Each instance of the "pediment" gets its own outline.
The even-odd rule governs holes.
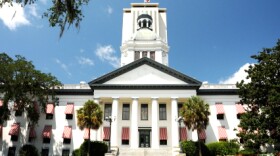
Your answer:
[[[181,73],[169,67],[152,60],[148,58],[142,58],[118,69],[96,79],[88,83],[92,87],[90,88],[105,86],[115,86],[113,87],[120,86],[161,86],[192,86],[199,87],[201,84],[201,82],[188,76]]]

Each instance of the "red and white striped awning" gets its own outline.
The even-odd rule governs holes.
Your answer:
[[[45,126],[42,133],[42,137],[45,138],[50,138],[51,136],[52,130],[52,126],[50,125],[45,125]]]
[[[104,132],[103,136],[103,140],[109,140],[110,136],[110,127],[103,127],[103,134]]]
[[[186,127],[182,127],[181,126],[180,131],[181,137],[180,135],[181,139],[182,140],[187,140],[187,132]]]
[[[29,130],[29,138],[36,138],[36,132],[34,127],[32,125]]]
[[[199,139],[203,140],[206,139],[206,133],[204,129],[199,133],[199,137],[198,135]]]
[[[215,106],[216,106],[217,114],[224,114],[224,110],[223,105],[222,103],[216,103]]]
[[[160,140],[167,140],[167,129],[165,128],[160,128]]]
[[[65,126],[64,129],[62,136],[62,138],[67,139],[71,139],[72,135],[72,126]]]
[[[74,104],[73,103],[69,103],[66,105],[65,114],[73,114],[74,110]]]
[[[84,134],[83,138],[85,139],[89,139],[90,131],[89,133],[90,129],[86,128],[84,128]]]
[[[0,100],[0,107],[3,106],[3,100]]]
[[[14,123],[11,127],[10,132],[9,130],[9,135],[14,135],[18,136],[20,131],[20,124],[18,123]]]
[[[52,103],[48,104],[47,103],[46,109],[46,113],[49,114],[54,114],[54,104],[50,104]]]
[[[227,139],[227,135],[225,127],[221,127],[223,126],[219,127],[218,126],[218,131],[219,139]]]
[[[123,127],[122,130],[122,140],[129,140],[129,128],[127,127]]]
[[[244,107],[240,104],[236,104],[236,106],[237,114],[241,114],[245,113],[245,111]]]

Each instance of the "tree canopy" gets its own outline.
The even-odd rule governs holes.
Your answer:
[[[35,68],[31,61],[28,61],[23,57],[17,54],[14,59],[9,56],[5,53],[0,53],[0,89],[0,94],[4,104],[0,108],[0,124],[2,124],[9,119],[10,113],[13,109],[22,112],[25,110],[27,111],[27,116],[29,120],[32,124],[36,124],[39,119],[39,113],[34,103],[38,102],[42,106],[43,111],[50,97],[54,97],[55,94],[54,89],[61,85],[60,81],[50,74],[43,73]],[[14,102],[13,108],[9,107],[9,103]]]
[[[248,109],[247,109],[245,114],[241,117],[240,126],[243,130],[238,134],[244,141],[244,146],[252,149],[259,150],[260,146],[266,143],[280,143],[280,77],[280,41],[279,39],[275,47],[269,48],[265,48],[260,52],[256,55],[250,56],[258,62],[256,64],[249,66],[249,69],[245,71],[248,73],[247,79],[251,79],[249,83],[245,83],[242,79],[242,81],[236,84],[239,89],[239,95],[241,99],[241,103],[248,105]]]
[[[189,98],[186,101],[180,111],[180,115],[182,116],[184,120],[184,124],[189,128],[187,129],[191,129],[192,131],[197,130],[198,137],[199,153],[200,156],[202,155],[201,149],[201,145],[199,141],[199,135],[202,130],[205,130],[209,122],[209,117],[210,113],[209,110],[209,106],[208,104],[204,102],[204,100],[197,96],[193,96]]]
[[[82,12],[82,6],[88,4],[89,0],[52,0],[52,5],[43,15],[43,17],[47,17],[49,21],[50,27],[54,27],[58,26],[60,28],[60,32],[59,36],[61,37],[63,34],[64,30],[66,26],[71,27],[69,26],[73,25],[77,28],[81,27],[80,26],[80,23],[82,20],[84,16]],[[10,3],[8,4],[12,5],[12,3],[18,3],[22,5],[23,6],[29,5],[34,3],[38,0],[3,0],[1,1],[0,2],[0,7],[1,7],[6,3]]]
[[[78,110],[77,111],[77,117],[78,123],[77,123],[80,129],[88,128],[91,129],[98,129],[102,124],[102,117],[103,113],[99,105],[95,103],[91,100],[88,100],[84,105],[83,107]]]

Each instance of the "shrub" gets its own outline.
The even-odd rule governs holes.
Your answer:
[[[72,152],[72,156],[80,156],[81,154],[80,153],[80,149],[76,149]]]
[[[22,146],[19,151],[19,155],[22,156],[39,156],[39,154],[37,148],[35,146],[27,144],[26,144]]]
[[[187,156],[194,156],[197,149],[196,148],[195,142],[191,141],[183,141],[180,143],[182,150],[183,151],[181,152],[186,153]]]
[[[106,143],[100,141],[96,141],[92,142],[91,140],[90,145],[90,155],[99,156],[104,156],[107,151],[108,151],[108,147]],[[81,156],[87,156],[88,150],[88,143],[86,140],[80,147],[79,152]]]
[[[199,143],[200,143],[202,156],[209,156],[209,152],[210,153],[207,147],[203,142],[198,142],[188,141],[182,141],[180,144],[182,148],[182,152],[186,153],[186,156],[198,156],[199,154]]]
[[[207,146],[212,156],[213,154],[213,156],[220,155],[232,155],[237,154],[239,150],[239,146],[236,142],[232,141],[228,142],[215,142],[207,144]]]
[[[254,150],[246,148],[246,149],[240,151],[239,153],[243,155],[252,155],[256,152]]]

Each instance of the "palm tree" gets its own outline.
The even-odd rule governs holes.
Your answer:
[[[78,123],[77,123],[80,129],[82,130],[85,128],[89,129],[88,150],[88,155],[90,155],[90,129],[92,129],[97,130],[102,124],[102,119],[103,113],[99,105],[95,103],[91,100],[88,100],[84,105],[83,107],[78,110],[77,111],[77,117]]]
[[[199,135],[205,129],[209,122],[209,116],[210,114],[209,109],[209,105],[203,101],[204,100],[197,96],[192,96],[192,97],[187,99],[183,106],[180,110],[180,114],[183,118],[184,120],[184,124],[188,127],[189,131],[191,129],[192,131],[197,130],[198,137],[198,141],[199,141]],[[199,155],[201,156],[201,147],[200,142],[198,142],[199,147]]]

